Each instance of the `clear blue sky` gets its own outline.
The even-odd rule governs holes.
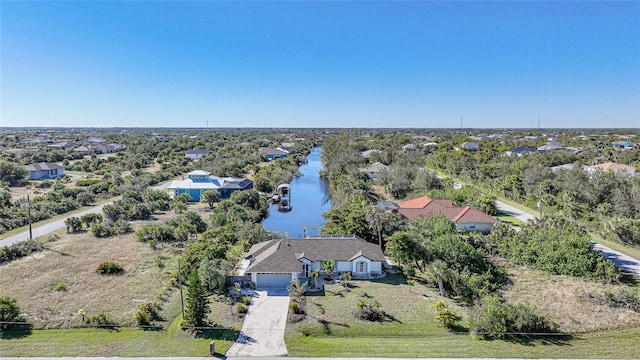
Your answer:
[[[1,126],[58,126],[205,127],[208,121],[210,127],[458,127],[462,115],[465,127],[536,127],[539,113],[543,127],[640,127],[640,2],[240,2],[16,2],[0,1],[1,39]]]

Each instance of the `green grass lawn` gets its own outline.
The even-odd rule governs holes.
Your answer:
[[[0,331],[0,354],[4,356],[27,357],[97,356],[114,357],[157,357],[176,356],[183,357],[196,356],[209,356],[209,342],[214,339],[217,354],[223,355],[236,340],[243,321],[231,314],[229,305],[211,299],[210,323],[223,329],[207,330],[200,333],[195,333],[180,328],[180,297],[176,291],[165,305],[161,314],[169,320],[159,323],[164,328],[160,330],[145,330],[133,327],[124,327],[111,329],[83,328],[17,331]]]
[[[74,329],[35,330],[24,332],[18,331],[0,332],[0,353],[4,356],[20,357],[27,356],[31,357],[92,356],[119,356],[124,357],[161,356],[207,356],[209,352],[209,342],[215,337],[216,353],[224,354],[235,340],[238,332],[230,331],[213,331],[197,336],[179,329],[172,329],[175,325],[167,330],[155,331],[151,330],[147,331],[135,328],[123,328],[112,330],[88,328]]]
[[[402,276],[392,275],[378,281],[353,281],[354,287],[350,292],[343,292],[340,285],[326,286],[324,293],[317,296],[307,296],[307,317],[302,321],[288,325],[285,339],[290,356],[331,357],[501,357],[546,358],[632,358],[638,355],[637,339],[640,335],[640,329],[610,331],[579,335],[517,341],[487,341],[478,339],[467,333],[467,320],[463,318],[457,332],[450,332],[435,321],[433,305],[439,298],[434,290],[420,285],[409,287]],[[372,301],[377,300],[390,316],[385,321],[371,322],[360,320],[353,315],[357,302],[363,296]],[[444,299],[448,306],[461,316],[466,312],[450,300]]]
[[[502,222],[503,222],[513,226],[522,226],[527,224],[523,221],[513,216],[506,215],[502,213],[497,214],[499,215],[495,215],[493,216]]]

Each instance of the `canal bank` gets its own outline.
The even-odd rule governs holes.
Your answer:
[[[298,168],[302,175],[296,177],[290,182],[291,200],[291,210],[286,212],[278,211],[277,203],[269,206],[269,215],[262,223],[265,229],[269,231],[278,231],[284,236],[288,236],[292,238],[301,238],[305,236],[305,228],[309,235],[318,235],[318,230],[325,222],[322,214],[331,208],[331,202],[328,196],[328,183],[321,178],[319,174],[323,167],[320,159],[322,148],[315,148],[307,157],[307,163]]]

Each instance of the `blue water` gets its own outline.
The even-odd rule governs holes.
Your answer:
[[[307,235],[318,235],[318,227],[323,225],[325,221],[321,214],[331,209],[331,203],[328,197],[328,184],[320,178],[319,171],[323,168],[320,160],[321,148],[314,148],[307,158],[309,162],[300,167],[301,176],[294,178],[291,183],[291,198],[292,210],[288,212],[281,212],[277,211],[277,205],[274,204],[269,207],[269,216],[263,221],[263,225],[266,230],[273,231],[278,231],[283,235],[287,235],[292,238],[301,238],[305,236],[304,229],[307,225]]]

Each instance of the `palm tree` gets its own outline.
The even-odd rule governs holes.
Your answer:
[[[309,277],[313,279],[314,281],[314,288],[317,288],[317,278],[319,277],[320,273],[320,269],[315,269],[309,273]]]
[[[366,219],[369,225],[369,228],[377,233],[378,241],[382,250],[382,238],[381,233],[383,229],[385,214],[384,209],[374,206],[366,215]]]
[[[444,285],[444,281],[447,281],[449,277],[449,270],[445,262],[437,260],[430,264],[428,269],[432,276],[436,279],[440,293],[442,297],[446,296]]]

